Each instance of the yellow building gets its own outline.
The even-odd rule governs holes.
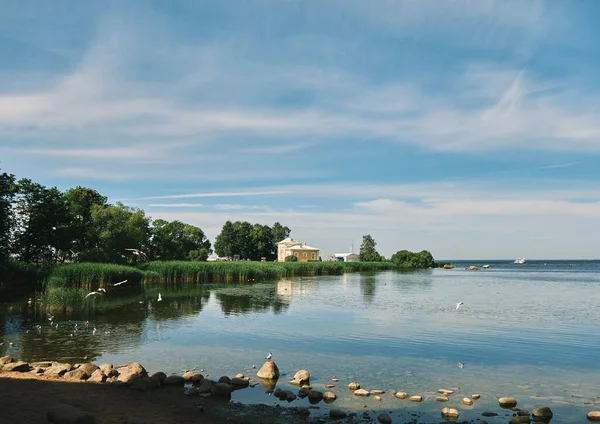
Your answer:
[[[309,246],[304,243],[298,242],[289,237],[277,243],[278,249],[278,262],[284,262],[287,256],[296,256],[298,262],[307,262],[318,261],[320,257],[319,255],[320,249]]]

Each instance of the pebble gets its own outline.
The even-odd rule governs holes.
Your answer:
[[[349,382],[348,389],[351,390],[356,390],[360,389],[360,384],[356,382],[351,382],[350,384]]]
[[[454,393],[452,390],[446,389],[440,389],[436,391],[442,394],[446,396],[447,396]]]
[[[400,399],[404,399],[408,398],[408,394],[405,392],[396,392],[394,396]]]
[[[473,404],[473,400],[469,398],[466,397],[462,399],[462,403],[468,406],[474,405]]]
[[[337,382],[340,380],[338,378],[334,377],[332,379],[333,382]]]
[[[328,388],[333,388],[336,386],[332,384],[327,384],[323,387]]]
[[[255,369],[257,367],[254,365],[252,365],[252,369]]]
[[[422,402],[423,398],[421,397],[423,396],[417,395],[409,397],[411,398],[408,399],[413,402]]]
[[[387,414],[383,413],[384,414],[380,414],[377,418],[380,424],[391,424],[392,422],[392,421],[391,417]]]
[[[480,397],[480,394],[472,394],[471,397],[472,399],[476,400],[480,399],[481,395]]]
[[[369,391],[368,391],[364,389],[358,389],[354,391],[354,395],[359,396],[368,396],[370,395]]]
[[[376,401],[381,401],[381,397],[377,395],[376,395],[372,398]]]
[[[459,417],[459,413],[457,409],[444,407],[441,412],[443,418],[450,419],[456,419]]]
[[[517,403],[516,399],[509,397],[503,397],[498,400],[499,405],[504,408],[509,408],[514,407],[518,404]]]
[[[386,392],[383,390],[372,390],[371,389],[370,394],[374,395],[378,395],[383,394]]]
[[[449,400],[450,399],[446,396],[442,395],[441,396],[437,396],[435,399],[436,401],[441,402],[448,402]]]
[[[234,377],[239,378],[244,378],[244,374],[240,373],[239,373]]]

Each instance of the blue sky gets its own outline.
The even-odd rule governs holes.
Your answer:
[[[113,200],[139,207],[155,218],[178,219],[200,226],[213,241],[226,219],[272,224],[276,220],[292,228],[292,236],[331,253],[357,248],[364,233],[374,235],[381,253],[388,256],[400,249],[430,250],[436,258],[599,258],[597,231],[600,226],[600,81],[597,77],[600,55],[597,2],[459,0],[451,1],[382,0],[98,1],[0,0],[0,162],[3,170],[63,189],[79,185],[95,188]]]

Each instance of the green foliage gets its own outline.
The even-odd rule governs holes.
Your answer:
[[[285,262],[297,262],[298,260],[298,258],[294,255],[290,255],[284,258]]]
[[[77,289],[81,289],[86,290],[86,294],[91,291],[95,290],[99,287],[104,287],[109,291],[112,284],[125,280],[129,280],[119,288],[128,289],[134,287],[139,287],[146,275],[142,270],[132,267],[120,265],[104,263],[85,263],[80,263],[56,265],[48,277],[47,288],[52,289],[58,288]]]
[[[424,250],[420,252],[413,252],[406,250],[402,250],[397,252],[391,257],[391,261],[398,267],[404,269],[414,269],[429,268],[434,267],[433,257],[430,252]]]
[[[291,230],[286,226],[282,226],[279,222],[275,222],[275,223],[272,228],[272,242],[275,244],[290,236]]]
[[[210,243],[201,229],[197,227],[178,221],[169,222],[161,219],[152,222],[150,252],[151,257],[157,260],[186,260],[186,259],[198,261],[206,260],[210,251]]]
[[[14,261],[7,261],[0,263],[0,282],[26,284],[34,286],[38,283],[44,281],[51,271],[51,267],[46,264],[36,264]]]
[[[379,262],[385,259],[375,250],[376,244],[375,240],[373,239],[371,235],[363,235],[363,241],[360,247],[359,257],[361,262]]]
[[[98,233],[92,222],[92,207],[97,206],[102,208],[107,206],[107,198],[95,190],[89,188],[77,186],[79,187],[68,189],[64,194],[67,210],[70,220],[69,236],[70,234],[70,249],[65,256],[71,259],[79,259],[80,254],[91,251],[98,248],[99,244]]]
[[[255,224],[253,225],[248,222],[237,221],[235,222],[227,221],[224,225],[220,234],[216,237],[214,245],[215,251],[220,257],[233,257],[237,254],[243,260],[247,259],[257,261],[264,257],[269,261],[273,261],[277,256],[277,248],[275,243],[288,236],[290,232],[289,228],[281,226],[278,222],[272,228],[266,225]],[[280,239],[281,236],[286,236]]]
[[[4,172],[0,174],[0,264],[8,260],[10,252],[10,243],[12,230],[15,223],[13,210],[11,206],[17,189],[14,175],[5,173]]]

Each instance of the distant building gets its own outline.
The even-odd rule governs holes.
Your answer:
[[[284,262],[287,256],[296,256],[298,262],[307,262],[318,261],[320,249],[308,245],[294,240],[289,237],[277,243],[278,249],[278,262]]]
[[[330,261],[343,262],[359,262],[359,255],[355,253],[335,253],[331,255],[330,256]]]

